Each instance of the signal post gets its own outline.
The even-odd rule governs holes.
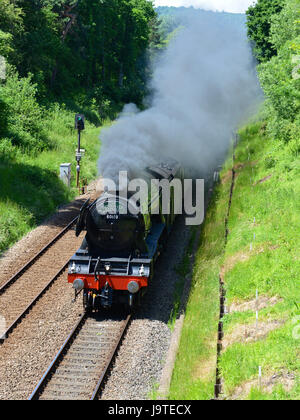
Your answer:
[[[83,155],[83,151],[81,149],[81,133],[85,128],[85,118],[83,114],[76,114],[75,119],[75,127],[78,131],[78,148],[76,153],[77,169],[76,167],[77,173],[77,188],[81,187],[80,186],[80,163]]]

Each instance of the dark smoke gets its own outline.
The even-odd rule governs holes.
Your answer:
[[[171,43],[156,65],[151,83],[153,94],[150,101],[150,108],[141,112],[132,104],[126,106],[118,121],[112,126],[102,131],[101,138],[103,146],[99,160],[99,172],[106,178],[117,179],[120,170],[138,170],[147,166],[153,162],[161,161],[164,156],[169,156],[178,160],[187,168],[205,173],[216,166],[216,161],[226,153],[234,131],[254,112],[262,99],[250,47],[247,39],[245,27],[232,24],[230,19],[223,21],[219,18],[221,14],[215,13],[210,19],[195,15],[185,16],[185,26]]]

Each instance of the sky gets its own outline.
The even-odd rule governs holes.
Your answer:
[[[224,11],[234,13],[245,13],[249,6],[256,2],[256,0],[154,0],[155,5],[156,7],[161,6],[176,6],[180,7],[181,6],[188,7],[192,6],[196,8],[199,8],[207,10],[220,11]]]

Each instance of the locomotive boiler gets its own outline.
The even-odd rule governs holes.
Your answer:
[[[103,192],[98,199],[91,203],[87,201],[81,209],[76,228],[76,236],[80,235],[82,231],[86,231],[86,236],[80,248],[70,260],[68,278],[68,282],[73,284],[76,296],[83,292],[83,303],[86,310],[96,310],[102,307],[109,308],[116,304],[121,304],[132,309],[138,303],[146,291],[154,272],[154,263],[159,256],[176,217],[174,187],[170,188],[168,198],[169,202],[168,211],[164,211],[162,200],[163,196],[163,189],[159,187],[153,188],[153,178],[159,182],[165,180],[172,184],[173,180],[183,180],[183,171],[180,164],[173,160],[168,160],[160,164],[149,167],[138,174],[146,183],[149,188],[149,193],[143,202],[135,202],[132,195],[128,194],[124,197],[120,191],[112,193],[108,191]]]

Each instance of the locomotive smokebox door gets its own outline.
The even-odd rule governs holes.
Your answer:
[[[76,114],[75,119],[75,129],[80,130],[78,131],[83,131],[85,128],[85,116],[82,114]]]

